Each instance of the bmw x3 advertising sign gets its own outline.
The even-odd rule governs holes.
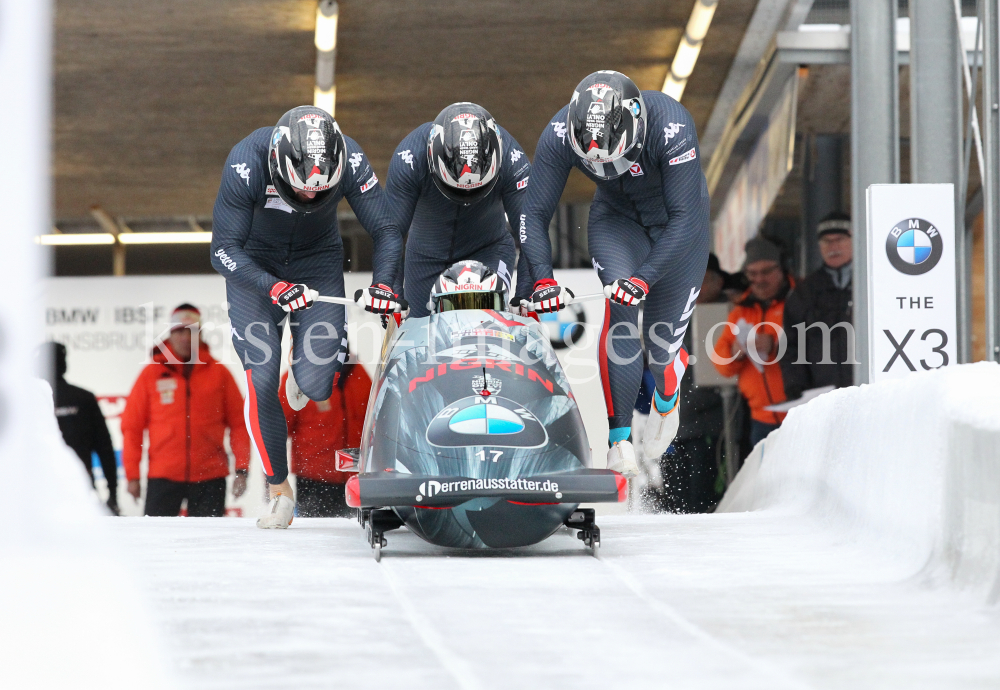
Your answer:
[[[902,185],[872,185],[868,190],[868,244],[870,381],[900,377],[914,372],[930,370],[957,363],[957,326],[954,187],[950,184],[906,184]]]

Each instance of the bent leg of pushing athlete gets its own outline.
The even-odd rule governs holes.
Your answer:
[[[638,328],[638,308],[607,301],[598,354],[601,378],[609,424],[609,447],[630,440],[633,409],[642,377],[643,363]],[[589,249],[602,284],[607,285],[617,279],[631,277],[644,260],[651,246],[651,241],[643,227],[598,202],[592,205],[588,226],[588,239]]]
[[[230,320],[233,327],[233,343],[245,370],[247,386],[244,414],[250,436],[265,472],[270,498],[280,500],[272,504],[272,514],[279,509],[287,513],[294,509],[294,498],[288,478],[288,466],[286,449],[287,427],[278,396],[280,377],[281,325],[286,313],[267,298],[241,289],[227,286]],[[293,370],[303,392],[313,400],[329,399],[335,377],[343,365],[346,351],[345,311],[343,306],[317,302],[309,309],[287,314],[291,318],[293,357]],[[333,278],[313,281],[321,293],[343,296],[343,280],[341,274]],[[260,527],[285,527],[292,519],[268,515],[257,522]],[[289,502],[284,504],[278,497],[286,497]]]
[[[687,250],[676,254],[682,258],[651,287],[643,302],[643,340],[650,368],[656,382],[654,413],[665,416],[677,411],[679,385],[687,363],[687,354],[682,347],[683,337],[693,310],[707,259],[708,246],[701,234],[688,238],[676,238]],[[609,301],[606,306],[605,319],[599,350],[599,360],[609,419],[609,463],[617,443],[620,452],[628,450],[624,442],[630,443],[632,412],[641,381],[643,365],[637,327],[638,308]],[[643,262],[658,234],[658,228],[648,233],[646,229],[602,204],[596,203],[592,208],[589,226],[589,246],[603,284],[608,285],[619,279],[631,277]],[[674,414],[667,421],[675,426],[678,415]]]

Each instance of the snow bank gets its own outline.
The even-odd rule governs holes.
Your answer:
[[[0,632],[0,665],[12,687],[129,689],[170,687],[173,681],[165,676],[157,637],[146,604],[109,536],[103,509],[77,456],[64,444],[55,419],[50,388],[44,381],[27,379],[19,395],[17,415],[20,424],[3,437],[1,460],[18,470],[7,475],[11,483],[0,506],[0,519],[6,528],[0,533],[0,603],[4,624]],[[44,495],[46,510],[39,510],[38,495]]]
[[[930,582],[954,585],[994,604],[1000,597],[1000,364],[979,363],[914,374],[903,379],[834,391],[791,411],[783,425],[755,448],[719,506],[718,512],[771,510],[812,518],[844,534],[843,538],[879,550],[902,574],[921,574]]]

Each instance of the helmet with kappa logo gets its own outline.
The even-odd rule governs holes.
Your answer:
[[[498,181],[502,162],[502,147],[499,129],[491,115],[482,107],[472,103],[463,102],[450,105],[440,112],[431,125],[427,149],[428,163],[434,184],[443,195],[453,202],[466,206],[474,204],[488,196]]]
[[[581,158],[585,168],[599,179],[614,179],[625,173],[639,159],[645,139],[647,111],[640,91],[633,81],[623,74],[613,71],[597,71],[581,81],[574,92],[567,112],[567,134],[573,150]]]
[[[346,143],[338,124],[333,117],[320,108],[312,106],[299,106],[288,111],[279,120],[272,132],[268,156],[269,171],[277,194],[287,205],[300,212],[314,212],[326,205],[334,196],[343,176],[346,156]]]
[[[431,291],[429,307],[432,313],[468,309],[476,309],[507,310],[508,294],[509,290],[506,281],[495,271],[478,261],[468,260],[455,263],[439,276]]]

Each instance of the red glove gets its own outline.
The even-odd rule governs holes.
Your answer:
[[[567,288],[558,285],[554,279],[543,279],[536,282],[534,286],[534,291],[531,297],[531,310],[540,313],[556,312],[566,307],[569,299],[574,297],[573,293]]]
[[[398,297],[391,288],[383,284],[373,284],[368,288],[355,292],[355,300],[359,306],[370,312],[384,315],[392,313],[400,310],[400,305]]]
[[[319,293],[303,284],[293,284],[281,281],[273,285],[270,291],[270,295],[273,303],[279,305],[285,312],[292,312],[311,307]]]
[[[644,281],[635,277],[628,279],[619,279],[604,287],[604,292],[607,298],[613,302],[627,306],[636,306],[645,298],[649,291],[648,284]]]

